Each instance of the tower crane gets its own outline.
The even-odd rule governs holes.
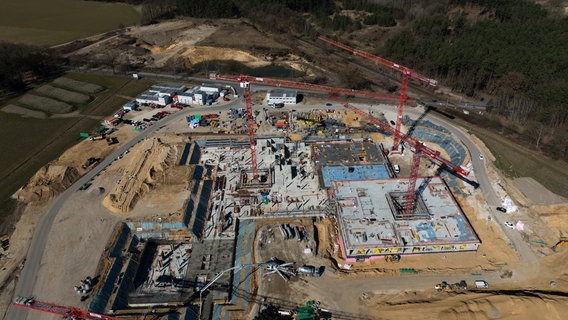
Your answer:
[[[373,116],[351,105],[344,100],[336,96],[332,96],[333,99],[341,103],[346,108],[352,111],[361,117],[366,119],[386,132],[399,136],[401,140],[407,142],[410,146],[414,148],[414,152],[409,179],[408,191],[405,196],[404,205],[404,213],[408,215],[411,214],[414,208],[416,180],[417,180],[420,160],[420,155],[425,155],[437,163],[446,167],[450,170],[455,172],[463,176],[467,176],[469,172],[458,165],[453,164],[452,162],[443,158],[439,151],[429,148],[419,141],[409,135],[402,132],[386,123],[379,120]]]
[[[101,314],[91,312],[83,310],[73,307],[57,305],[52,303],[44,302],[37,300],[33,297],[17,297],[14,302],[13,305],[17,307],[30,309],[53,314],[61,316],[66,319],[75,320],[121,320],[118,318],[109,316]]]
[[[250,82],[246,81],[241,81],[240,84],[245,89],[244,93],[245,101],[247,116],[247,124],[249,140],[250,144],[251,162],[251,167],[254,179],[258,179],[258,170],[256,156],[256,143],[254,135],[254,124],[253,117],[252,102],[250,94],[251,94],[250,89]]]
[[[381,100],[399,100],[399,98],[392,96],[379,94],[375,92],[342,88],[333,87],[314,84],[294,81],[260,77],[256,77],[248,75],[225,75],[211,74],[210,79],[242,83],[240,86],[246,88],[244,84],[250,85],[251,84],[294,89],[298,89],[308,91],[337,94]],[[407,99],[407,101],[415,101],[412,99]]]
[[[448,160],[444,159],[437,150],[431,149],[409,135],[400,131],[400,124],[393,128],[388,124],[383,122],[363,111],[349,104],[337,96],[339,94],[387,100],[399,100],[395,97],[379,95],[379,94],[371,92],[324,86],[292,81],[276,79],[256,77],[246,75],[232,76],[223,76],[215,74],[210,76],[211,79],[238,82],[245,88],[245,97],[250,95],[250,91],[249,87],[251,83],[262,85],[328,93],[335,100],[341,102],[344,107],[352,111],[385,131],[406,142],[414,149],[414,153],[409,181],[409,188],[405,198],[404,212],[409,215],[414,207],[416,179],[417,180],[420,159],[420,155],[425,155],[437,163],[463,176],[467,176],[469,172]],[[254,139],[254,131],[252,127],[249,130],[249,138]],[[255,149],[251,148],[251,154]]]
[[[370,98],[388,100],[396,100],[396,97],[380,95],[373,92],[331,87],[292,81],[268,78],[256,77],[245,75],[226,75],[222,76],[217,74],[210,74],[211,79],[235,82],[238,82],[244,90],[244,94],[247,114],[247,126],[250,145],[251,161],[251,168],[254,179],[258,179],[258,168],[256,156],[256,143],[254,135],[254,126],[252,105],[252,101],[250,95],[250,85],[254,84],[278,87],[289,88],[328,93],[349,95],[353,96]]]
[[[437,86],[438,82],[414,71],[414,70],[374,55],[351,47],[341,43],[322,36],[320,36],[319,39],[332,45],[348,51],[354,54],[370,60],[390,68],[399,72],[402,74],[402,78],[396,124],[396,130],[394,136],[394,140],[392,149],[395,151],[398,150],[399,143],[401,138],[400,134],[402,120],[404,109],[404,105],[406,101],[410,101],[406,96],[408,81],[409,77],[420,81],[432,86]]]

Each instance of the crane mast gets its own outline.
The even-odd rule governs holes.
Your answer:
[[[446,166],[450,170],[455,172],[463,176],[467,176],[470,173],[461,167],[452,163],[451,161],[445,159],[441,156],[439,151],[430,148],[424,145],[423,143],[408,135],[398,131],[400,138],[414,148],[414,153],[412,161],[408,190],[405,196],[404,207],[404,213],[410,215],[414,208],[416,179],[417,181],[420,159],[420,155],[425,155],[440,165]],[[397,133],[397,129],[392,127],[388,124],[383,122],[371,115],[353,106],[336,96],[332,96],[333,99],[341,103],[346,108],[352,111],[361,117],[379,127],[385,131],[394,135]]]
[[[438,82],[414,71],[414,70],[385,59],[366,52],[361,50],[356,49],[328,38],[321,36],[318,39],[337,47],[353,53],[354,54],[375,62],[392,69],[402,74],[399,102],[397,114],[396,128],[392,150],[397,152],[401,138],[399,132],[400,132],[404,110],[404,104],[408,101],[410,101],[407,96],[407,91],[408,79],[411,78],[418,80],[432,86],[437,86]]]
[[[258,179],[258,171],[256,155],[256,145],[254,127],[253,115],[252,104],[250,88],[250,83],[245,81],[240,83],[245,89],[244,93],[245,101],[247,116],[247,124],[249,140],[250,145],[251,161],[251,166],[254,179]]]
[[[420,159],[422,143],[418,143],[415,147],[415,151],[413,155],[409,180],[408,188],[407,192],[405,196],[404,207],[404,214],[408,216],[412,214],[414,210],[414,206],[415,200],[417,195],[415,190],[416,186],[416,181],[418,176],[418,172],[420,163]]]
[[[401,139],[406,142],[415,149],[420,148],[420,153],[428,157],[440,165],[446,166],[449,169],[463,176],[467,176],[469,172],[461,167],[452,163],[452,162],[443,158],[440,152],[424,145],[416,139],[405,133],[399,132]],[[333,99],[341,103],[345,108],[350,110],[387,132],[394,135],[396,129],[384,122],[348,103],[344,100],[332,95]]]
[[[240,75],[236,76],[228,75],[223,76],[216,74],[211,74],[210,79],[238,82],[244,90],[244,94],[247,114],[247,125],[250,147],[252,175],[254,179],[258,179],[258,166],[256,156],[256,146],[253,117],[252,102],[250,95],[250,87],[251,83],[268,86],[289,88],[328,93],[340,94],[377,99],[390,100],[396,100],[396,97],[380,95],[373,92],[331,87],[292,81],[268,78],[256,77],[245,75]]]
[[[252,119],[252,103],[250,100],[250,83],[262,85],[328,93],[335,100],[341,102],[343,106],[387,132],[392,134],[400,140],[404,141],[414,148],[414,152],[409,180],[409,188],[404,200],[404,210],[405,214],[411,214],[414,207],[416,182],[418,175],[419,164],[421,155],[425,155],[437,163],[463,176],[467,176],[469,172],[447,160],[442,157],[440,152],[424,145],[420,142],[409,135],[400,131],[400,124],[402,120],[402,113],[403,109],[399,103],[397,125],[393,129],[389,124],[385,123],[340,99],[336,94],[341,94],[360,97],[403,101],[402,106],[406,100],[406,95],[400,99],[395,97],[379,95],[372,92],[338,88],[285,80],[256,77],[246,75],[232,76],[214,74],[209,76],[211,79],[228,81],[241,83],[241,87],[245,88],[245,98],[247,109],[247,116],[249,131],[249,137],[251,148],[251,154],[253,170],[253,174],[257,177],[255,142],[254,137],[254,125]],[[409,77],[418,77],[416,73],[408,69],[408,73],[403,73],[403,85],[400,89],[406,91],[406,85]],[[393,63],[393,67],[398,70],[404,70],[402,66]],[[435,80],[428,79],[424,77],[425,81],[429,81],[436,84]],[[388,61],[381,58],[384,61]]]

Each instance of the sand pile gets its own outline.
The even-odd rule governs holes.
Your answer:
[[[141,199],[147,192],[157,187],[157,182],[164,173],[164,171],[175,161],[176,147],[165,144],[158,139],[150,139],[144,141],[129,154],[119,161],[128,161],[128,164],[124,166],[126,168],[120,180],[118,180],[114,188],[103,200],[103,205],[109,210],[114,213],[125,213],[131,211],[134,207],[137,201]]]
[[[196,46],[194,47],[189,47],[180,54],[193,65],[209,60],[232,60],[247,64],[248,66],[255,67],[259,67],[269,65],[270,62],[260,59],[247,52],[240,50],[229,48],[203,47]]]
[[[24,202],[41,201],[47,200],[64,191],[78,179],[79,175],[77,169],[72,167],[59,165],[52,165],[48,164],[40,169],[16,194],[19,200]]]
[[[462,319],[564,319],[564,315],[568,310],[568,297],[559,296],[537,292],[519,291],[508,291],[506,292],[476,293],[454,294],[440,293],[405,292],[395,296],[390,295],[384,296],[374,295],[367,304],[368,310],[380,310],[380,317],[386,319]]]

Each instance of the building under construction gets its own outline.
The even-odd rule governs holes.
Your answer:
[[[233,139],[210,139],[196,140],[184,146],[178,166],[192,166],[187,198],[181,214],[150,221],[129,221],[122,226],[110,247],[107,259],[110,266],[104,274],[104,282],[89,305],[89,310],[102,313],[109,310],[134,309],[185,304],[196,299],[195,294],[216,275],[238,263],[252,264],[250,246],[245,246],[243,237],[253,238],[255,219],[290,218],[313,216],[336,216],[339,244],[348,262],[372,259],[383,255],[465,251],[476,250],[480,242],[453,197],[444,181],[439,177],[418,179],[416,209],[411,215],[404,214],[404,198],[408,185],[408,179],[396,179],[381,144],[368,140],[333,142],[293,142],[282,137],[256,138],[257,174],[251,171],[251,156],[248,141]],[[236,303],[232,287],[248,288],[247,281],[240,285],[241,273],[236,272],[233,283],[229,274],[220,279],[217,285],[209,290],[215,300]]]
[[[415,210],[410,214],[405,214],[403,204],[408,186],[408,179],[338,180],[332,182],[332,194],[336,208],[338,225],[340,232],[339,244],[348,261],[361,261],[391,254],[411,254],[468,251],[477,251],[480,241],[443,180],[437,176],[417,179]]]
[[[408,179],[397,179],[381,145],[369,140],[312,144],[313,158],[319,174],[320,186],[329,189],[329,207],[337,218],[339,233],[339,246],[349,262],[361,261],[391,254],[411,254],[456,251],[475,251],[481,243],[441,177],[418,178],[416,185],[416,199],[414,209],[411,214],[405,214],[404,207],[405,199],[408,189]]]

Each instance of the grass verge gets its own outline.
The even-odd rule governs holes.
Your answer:
[[[494,163],[499,170],[505,175],[510,178],[525,177],[531,177],[537,181],[552,192],[568,198],[568,167],[566,163],[562,161],[555,161],[539,154],[535,151],[529,149],[503,138],[496,134],[476,127],[470,127],[469,131],[481,139],[494,155],[496,159]]]

